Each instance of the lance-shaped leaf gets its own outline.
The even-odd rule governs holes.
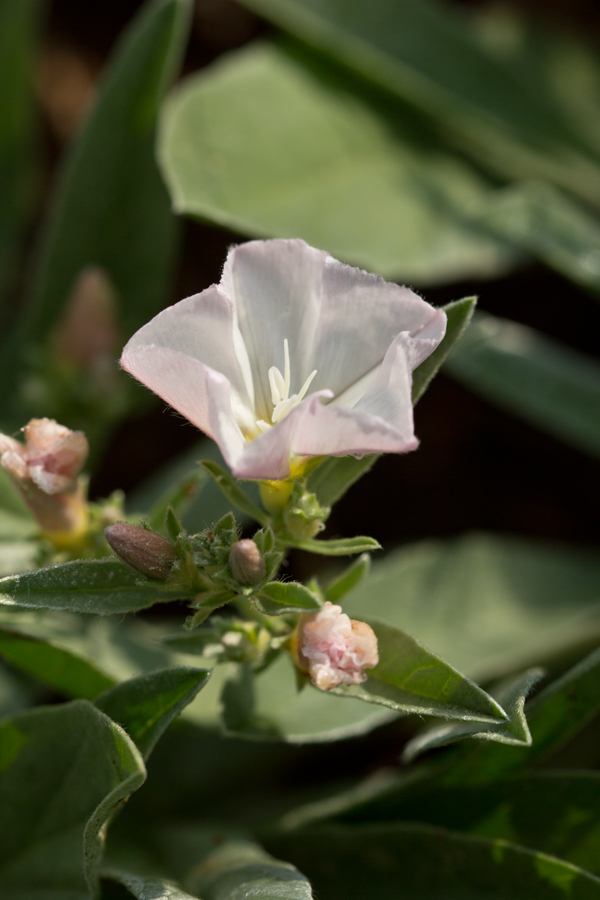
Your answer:
[[[125,732],[87,701],[80,700],[59,706],[36,709],[5,720],[0,726],[0,803],[3,813],[0,819],[0,892],[3,897],[26,897],[32,900],[87,900],[98,895],[97,875],[108,821],[125,798],[143,783],[146,773],[141,755]]]
[[[346,594],[350,592],[361,583],[368,575],[370,571],[371,559],[369,555],[364,553],[337,577],[328,583],[323,593],[324,599],[332,603],[338,603]]]
[[[126,681],[112,688],[96,698],[95,705],[113,720],[123,727],[132,739],[146,760],[158,740],[171,723],[194,698],[207,682],[211,672],[191,667],[178,667],[166,669]]]
[[[312,900],[313,895],[308,879],[291,864],[274,859],[260,847],[247,841],[232,841],[225,844],[196,866],[189,880],[191,889],[203,900],[235,900],[253,897],[269,900]]]
[[[484,897],[500,900],[555,900],[567,896],[572,900],[594,900],[600,896],[600,879],[563,860],[506,841],[481,838],[417,823],[385,823],[387,824],[347,827],[335,825],[270,836],[266,844],[268,850],[292,862],[309,877],[316,895],[331,900],[376,896],[378,900],[425,900],[459,897],[463,900],[480,900]]]
[[[456,379],[478,393],[576,447],[596,457],[600,457],[600,366],[593,358],[585,356],[523,325],[481,314],[476,319],[466,337],[448,363],[447,370]]]
[[[176,231],[168,197],[154,158],[155,129],[159,106],[179,62],[187,32],[191,4],[186,0],[152,0],[134,21],[120,41],[101,88],[100,95],[68,159],[57,186],[57,192],[43,236],[39,259],[26,314],[22,316],[18,339],[36,343],[54,326],[77,277],[87,265],[100,266],[105,270],[121,301],[120,316],[125,333],[130,334],[163,304],[173,261]],[[15,380],[15,354],[18,348],[11,337],[4,358],[4,377]]]
[[[399,629],[375,619],[366,618],[367,623],[372,627],[377,637],[379,650],[379,663],[375,668],[367,670],[367,680],[360,685],[340,685],[331,692],[344,696],[350,696],[382,705],[399,712],[432,715],[458,720],[500,723],[506,721],[507,717],[503,709],[493,698],[474,683],[424,647],[414,638]]]
[[[443,308],[446,313],[447,319],[446,335],[436,350],[413,372],[412,399],[414,406],[425,392],[431,381],[458,344],[471,322],[477,301],[477,297],[469,297],[446,304]]]
[[[154,502],[147,515],[148,523],[152,530],[161,531],[165,526],[165,520],[170,507],[180,520],[185,514],[199,492],[201,492],[208,478],[208,474],[196,465],[192,470],[187,472],[173,484]]]
[[[253,600],[265,615],[279,615],[292,612],[311,612],[321,610],[322,602],[316,594],[301,583],[295,582],[271,582],[263,587]]]
[[[410,741],[404,749],[403,758],[405,762],[409,762],[427,750],[453,743],[469,737],[482,740],[488,740],[515,746],[530,746],[532,741],[524,710],[525,701],[532,688],[544,674],[542,669],[533,669],[523,674],[509,678],[495,688],[490,690],[490,694],[498,701],[509,717],[509,721],[498,725],[492,725],[483,729],[473,724],[443,724],[427,730]]]
[[[168,582],[158,582],[144,578],[121,562],[113,559],[103,559],[66,562],[53,567],[0,579],[0,605],[42,609],[63,610],[104,615],[136,611],[150,606],[158,602],[167,602],[194,596],[197,590],[188,586],[184,587],[170,586]]]
[[[549,756],[582,728],[600,710],[600,650],[596,650],[581,662],[539,693],[527,707],[526,713],[532,741],[530,746],[505,748],[498,744],[491,744],[461,748],[457,748],[448,760],[448,770],[443,777],[447,783],[492,781],[505,775],[531,765]]]
[[[216,462],[204,460],[200,463],[204,469],[222,491],[231,504],[251,518],[257,521],[264,526],[268,525],[268,515],[256,504],[252,500],[244,490],[240,487],[239,482]]]
[[[0,629],[0,657],[10,664],[67,697],[92,700],[105,691],[114,686],[115,681],[89,661],[51,642],[24,634],[2,625]]]
[[[502,190],[491,196],[486,204],[476,215],[482,226],[529,252],[552,268],[596,295],[600,294],[600,222],[588,209],[551,185],[541,182],[523,182]]]
[[[470,324],[477,298],[469,297],[442,306],[447,316],[447,325],[445,337],[436,349],[413,373],[412,402],[416,404],[441,366],[452,352]],[[309,476],[307,482],[309,491],[316,493],[320,503],[325,506],[330,506],[342,497],[357,480],[369,471],[379,457],[375,455],[368,455],[359,460],[351,457],[341,458],[329,458],[319,465]]]

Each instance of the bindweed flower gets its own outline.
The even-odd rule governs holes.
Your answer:
[[[341,607],[327,601],[318,613],[301,617],[296,633],[297,643],[294,654],[296,663],[301,670],[309,674],[313,683],[322,690],[329,690],[341,684],[359,684],[366,679],[365,669],[376,667],[379,661],[377,639],[371,627],[364,622],[352,620],[343,612]]]
[[[430,306],[409,289],[385,282],[381,277],[345,265],[298,239],[247,242],[229,251],[220,283],[161,312],[130,339],[123,352],[120,365],[216,441],[233,474],[244,479],[283,480],[296,470],[296,458],[410,451],[417,446],[413,424],[411,373],[437,346],[445,335],[446,313]]]
[[[124,522],[120,522],[109,526],[104,531],[107,542],[116,555],[136,571],[147,577],[165,581],[168,577],[174,564],[178,559],[177,549],[165,538],[157,533],[139,526]]]
[[[84,433],[80,431],[72,431],[51,419],[32,419],[23,429],[26,444],[0,433],[0,463],[20,492],[44,533],[57,547],[68,546],[82,535],[87,525],[87,507],[82,486],[78,478],[88,455],[88,443]]]

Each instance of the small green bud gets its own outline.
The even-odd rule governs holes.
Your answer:
[[[302,486],[298,484],[292,493],[283,513],[283,522],[288,535],[294,539],[301,540],[313,538],[325,527],[324,522],[330,513],[330,509],[326,507],[321,507],[315,494],[306,492]]]
[[[235,580],[242,585],[257,585],[266,578],[266,566],[264,558],[253,540],[245,539],[234,544],[229,555],[229,567]]]
[[[167,539],[157,533],[136,525],[121,522],[107,527],[104,532],[107,541],[113,551],[128,565],[136,571],[148,577],[164,581],[168,578],[172,568],[178,557],[176,549]]]

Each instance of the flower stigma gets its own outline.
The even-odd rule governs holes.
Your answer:
[[[282,419],[296,406],[304,399],[313,380],[317,373],[316,369],[312,371],[297,394],[289,395],[291,382],[289,345],[286,337],[284,341],[284,374],[274,365],[268,370],[268,374],[273,410],[271,414],[271,424],[262,419],[256,421],[257,426],[263,433],[269,430]]]

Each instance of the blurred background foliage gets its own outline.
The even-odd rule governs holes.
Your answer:
[[[540,663],[556,676],[596,644],[600,630],[598,459],[600,455],[600,89],[600,13],[592,0],[461,2],[457,0],[197,0],[144,4],[130,0],[0,0],[0,429],[12,434],[32,416],[49,416],[88,433],[92,447],[91,497],[126,491],[129,511],[161,510],[175,480],[183,498],[198,457],[218,459],[216,448],[119,371],[115,361],[125,340],[159,309],[218,280],[228,245],[251,237],[300,236],[343,260],[408,284],[437,306],[476,293],[480,299],[475,321],[416,409],[418,452],[382,458],[333,509],[326,535],[372,534],[387,554],[347,603],[357,617],[369,610],[415,635],[467,674],[486,682]],[[156,750],[149,783],[116,826],[121,847],[156,814],[195,817],[201,792],[218,822],[251,821],[289,811],[301,783],[304,800],[385,764],[396,766],[400,744],[415,728],[403,720],[366,734],[391,717],[380,708],[296,688],[282,661],[256,679],[254,697],[242,696],[239,680],[220,670],[186,712],[187,726],[171,731]],[[27,636],[20,643],[0,628],[0,704],[4,713],[69,696],[91,700],[110,684],[191,658],[157,639],[169,629],[155,612],[126,623],[20,612],[4,617]],[[2,573],[34,567],[31,520],[2,477],[0,481],[0,566]],[[584,734],[557,753],[560,741],[550,742],[554,764],[595,767],[600,760],[596,661],[583,688],[585,711],[573,715]],[[455,798],[446,784],[446,817],[427,817],[427,791],[396,803],[390,787],[389,817],[423,818],[417,842],[426,857],[431,826],[446,825],[471,833],[467,814],[454,820]],[[352,748],[248,744],[216,737],[222,688],[227,730],[239,736],[285,737],[291,744],[355,736]],[[186,527],[196,531],[223,513],[223,500],[205,483],[193,502],[180,504]],[[159,838],[173,872],[185,864],[186,830]],[[308,578],[321,563],[295,552],[286,573]],[[478,749],[459,758],[459,766],[506,764]],[[381,810],[351,806],[356,822],[381,821]],[[282,837],[273,852],[311,855],[311,838],[293,851]],[[526,845],[551,849],[521,822]],[[339,841],[340,860],[355,850]],[[251,712],[235,719],[242,700]],[[44,639],[46,657],[33,642]]]

